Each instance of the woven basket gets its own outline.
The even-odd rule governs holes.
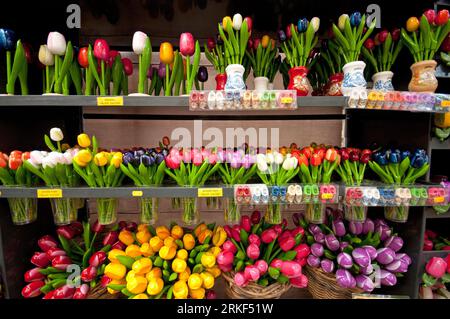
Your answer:
[[[119,298],[120,294],[121,293],[113,294],[109,294],[106,287],[103,287],[99,284],[97,284],[94,288],[90,290],[88,294],[87,299],[115,299]]]
[[[310,293],[314,299],[352,299],[352,293],[362,293],[364,290],[357,288],[345,288],[341,287],[337,284],[335,276],[331,274],[323,272],[320,268],[315,268],[307,266],[303,268],[305,274],[308,278],[308,289]]]
[[[265,287],[252,282],[244,287],[237,286],[234,282],[234,272],[228,272],[222,274],[222,275],[226,282],[226,292],[227,296],[233,299],[278,299],[286,292],[290,289],[291,285],[289,284],[285,284],[275,283]]]

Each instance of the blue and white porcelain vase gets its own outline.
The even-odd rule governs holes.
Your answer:
[[[245,90],[246,88],[245,81],[244,83],[243,77],[245,70],[245,69],[242,65],[238,64],[231,64],[226,67],[227,81],[225,86],[225,90]]]
[[[367,83],[364,77],[364,69],[366,65],[363,61],[355,61],[347,63],[343,67],[344,77],[341,90],[344,96],[348,96],[351,94],[352,90],[356,88],[360,89],[362,88],[366,88]]]
[[[392,84],[393,72],[389,71],[382,71],[384,72],[379,72],[375,73],[372,77],[373,84],[373,88],[374,90],[385,91],[394,91],[394,88]]]

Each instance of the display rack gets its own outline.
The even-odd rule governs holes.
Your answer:
[[[421,147],[430,150],[450,150],[448,142],[442,144],[431,138],[432,113],[367,109],[351,109],[347,107],[347,99],[343,97],[298,97],[298,110],[259,111],[241,112],[237,111],[223,112],[189,112],[188,97],[123,97],[123,106],[99,106],[98,98],[94,96],[0,96],[0,103],[3,116],[0,120],[0,135],[6,137],[0,140],[0,149],[7,151],[17,148],[24,149],[34,149],[43,146],[42,135],[50,127],[58,126],[63,128],[68,137],[73,137],[83,130],[87,121],[96,121],[96,125],[107,125],[112,121],[133,120],[163,120],[168,123],[175,119],[189,123],[193,120],[202,119],[217,121],[227,120],[239,122],[248,121],[317,121],[318,125],[314,124],[308,127],[314,134],[322,131],[329,121],[341,121],[343,125],[335,128],[326,127],[334,134],[340,136],[342,127],[345,128],[342,145],[364,146],[373,141],[387,145],[394,143],[411,148]],[[39,204],[38,220],[32,224],[24,226],[13,226],[9,218],[0,218],[0,260],[6,296],[11,298],[19,296],[22,285],[22,278],[16,274],[24,273],[27,267],[22,261],[27,259],[34,252],[36,239],[53,229],[50,206],[48,201],[42,200]],[[421,276],[426,260],[432,256],[446,254],[442,252],[422,252],[426,220],[433,218],[450,218],[450,214],[436,215],[432,208],[412,207],[408,223],[398,225],[399,231],[404,235],[406,252],[414,260],[407,275],[399,280],[399,285],[382,291],[386,293],[406,295],[417,299]],[[124,187],[112,189],[91,189],[82,187],[62,190],[64,196],[88,198],[105,197],[127,198],[138,197],[196,197],[199,189],[167,186],[142,188]],[[2,188],[0,199],[0,214],[7,217],[8,207],[6,197],[37,197],[37,188]],[[223,187],[223,197],[233,197],[233,187]],[[382,217],[382,208],[374,207],[369,210],[369,214]],[[290,137],[294,141],[301,137],[299,132],[293,132]],[[128,127],[130,131],[139,128]],[[27,112],[26,120],[22,115]]]

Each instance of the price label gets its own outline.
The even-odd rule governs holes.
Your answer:
[[[199,188],[198,191],[198,197],[223,197],[223,189],[221,188]]]
[[[142,197],[143,195],[143,191],[132,191],[132,196],[135,197]]]
[[[325,200],[328,200],[333,198],[333,194],[331,193],[323,193],[322,195],[321,193],[321,198]]]
[[[445,100],[441,101],[441,106],[444,107],[450,107],[450,100]]]
[[[293,98],[291,97],[282,97],[281,99],[281,103],[284,104],[289,104],[293,103]]]
[[[434,199],[434,203],[443,203],[445,200],[446,199],[442,196],[438,196],[440,197],[435,197]]]
[[[40,198],[62,198],[63,196],[62,189],[38,189],[37,192],[37,197]]]
[[[97,97],[97,106],[122,106],[124,105],[124,101],[122,96],[117,96],[115,97]]]

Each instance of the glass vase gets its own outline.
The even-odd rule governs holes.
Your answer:
[[[77,213],[78,209],[75,206],[73,199],[69,198],[54,198],[50,199],[52,210],[55,225],[59,226],[63,225],[67,225],[77,220]]]
[[[117,204],[118,200],[115,198],[98,198],[97,203],[98,221],[100,225],[109,225],[115,223],[117,219]]]
[[[239,206],[234,199],[235,198],[226,198],[223,203],[224,211],[225,222],[231,225],[238,224],[240,221],[240,208]]]
[[[306,212],[305,216],[306,220],[310,223],[317,224],[322,224],[325,220],[326,215],[325,213],[326,205],[319,203],[317,204],[308,204],[306,207]]]
[[[197,224],[199,220],[198,199],[199,198],[183,198],[182,201],[183,207],[183,211],[182,220],[186,226],[191,226]]]
[[[157,222],[159,213],[159,199],[157,198],[142,198],[140,202],[140,222],[144,224],[148,224],[153,225]]]
[[[351,222],[363,222],[366,220],[367,216],[368,207],[366,206],[351,206],[345,205],[344,207],[345,219]]]
[[[393,207],[385,207],[384,210],[384,215],[386,219],[391,221],[393,222],[402,223],[406,223],[408,219],[409,211],[409,206],[397,206]]]
[[[18,225],[23,225],[28,224],[34,222],[37,218],[37,198],[8,198],[8,201],[10,209],[13,224]]]
[[[281,211],[282,207],[282,204],[278,203],[269,203],[267,206],[267,210],[265,215],[265,219],[267,223],[272,224],[280,224],[282,221],[282,215]]]

